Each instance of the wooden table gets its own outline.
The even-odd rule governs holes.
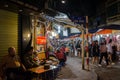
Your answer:
[[[44,67],[45,66],[38,66],[40,67],[36,67],[28,69],[28,71],[30,71],[37,74],[43,73],[44,72],[49,70],[45,70]]]
[[[55,76],[55,74],[58,74],[54,72],[56,71],[53,70],[57,69],[57,66],[50,65],[50,69],[44,69],[44,66],[41,66],[33,68],[28,69],[28,71],[32,72],[33,74],[37,75],[36,79],[41,80],[39,79],[43,80],[47,80],[45,79],[49,80],[54,80]],[[52,75],[51,76],[51,74],[52,74]],[[51,79],[51,78],[52,78],[53,79]]]

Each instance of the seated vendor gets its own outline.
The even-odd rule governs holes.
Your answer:
[[[25,71],[26,70],[24,66],[21,62],[19,56],[16,55],[16,51],[14,47],[9,47],[8,50],[8,55],[4,56],[2,60],[0,65],[0,69],[1,73],[0,72],[1,76],[6,75],[7,76],[7,80],[11,80],[11,75],[10,77],[11,73],[14,74],[19,74],[19,75],[23,73],[20,73],[24,70]],[[15,77],[15,76],[14,75],[14,77]]]
[[[24,56],[24,64],[26,68],[30,68],[39,66],[39,65],[34,59],[34,55],[33,57],[34,53],[33,55],[34,51],[33,53],[33,47],[29,47],[31,48],[28,48]]]

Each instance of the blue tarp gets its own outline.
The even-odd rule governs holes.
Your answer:
[[[94,33],[98,31],[100,29],[111,29],[116,30],[120,30],[120,25],[112,24],[110,25],[105,25],[101,27],[99,27],[92,29],[89,30],[89,33]]]
[[[120,30],[120,25],[110,24],[112,25],[109,25],[101,27],[101,29],[109,29]]]
[[[94,28],[96,29],[91,29],[87,31],[90,33],[94,33],[98,31],[100,29],[98,28]]]

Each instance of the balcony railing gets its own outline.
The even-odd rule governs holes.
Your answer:
[[[107,18],[107,23],[110,22],[112,22],[120,20],[120,14],[118,15],[117,15],[110,17]]]

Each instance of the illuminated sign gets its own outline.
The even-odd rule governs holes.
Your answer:
[[[86,22],[86,17],[84,16],[76,17],[78,16],[72,16],[71,18],[72,22],[76,23],[77,24],[85,24]]]
[[[37,44],[46,44],[46,37],[42,36],[37,36]]]

